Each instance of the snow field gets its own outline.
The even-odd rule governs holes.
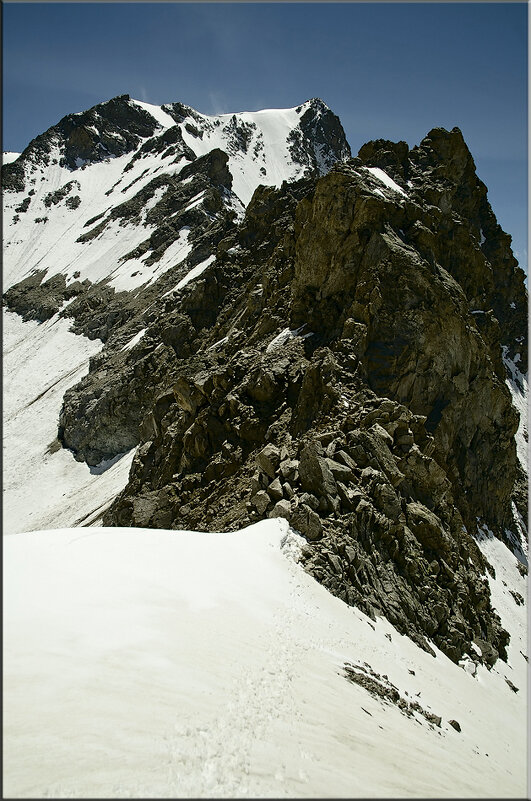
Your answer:
[[[233,191],[246,207],[249,203],[256,187],[260,184],[279,187],[284,180],[292,180],[301,174],[301,166],[293,163],[288,146],[287,138],[292,130],[298,126],[300,118],[309,105],[305,103],[298,114],[296,108],[286,109],[271,109],[254,112],[239,112],[235,115],[239,121],[255,126],[246,153],[239,151],[232,153],[227,144],[230,139],[229,127],[234,115],[230,113],[213,116],[200,114],[199,116],[207,123],[202,139],[196,138],[186,130],[184,122],[180,125],[185,142],[199,156],[204,155],[216,147],[229,152],[229,169],[233,177]],[[258,145],[258,155],[252,155]]]
[[[506,379],[506,383],[511,393],[513,404],[520,416],[519,425],[515,438],[517,449],[517,456],[526,474],[528,470],[528,424],[529,406],[528,375],[522,373],[517,366],[520,358],[520,354],[516,354],[514,362],[507,354],[508,346],[502,346],[503,357],[503,361],[511,377]]]
[[[518,592],[523,599],[527,599],[527,581],[521,574],[517,567],[517,559],[510,554],[504,544],[498,539],[484,526],[478,541],[479,547],[483,554],[496,569],[496,580],[488,575],[492,601],[493,606],[498,613],[505,629],[511,633],[511,640],[508,647],[508,665],[510,669],[506,676],[510,677],[512,671],[516,669],[519,681],[524,683],[527,670],[522,651],[528,655],[525,647],[526,643],[528,624],[525,614],[516,614],[515,600],[510,591]]]
[[[264,521],[240,532],[225,534],[133,529],[63,530],[22,534],[6,538],[4,560],[4,793],[11,797],[507,797],[523,797],[526,777],[525,681],[515,695],[504,682],[505,665],[480,670],[476,679],[439,653],[433,659],[381,618],[375,623],[329,594],[293,561],[301,541],[280,519]],[[366,663],[443,720],[440,730],[417,715],[412,719],[343,678],[343,662]],[[506,550],[495,555],[509,566],[513,556]],[[515,685],[522,677],[521,664],[511,668]],[[461,734],[447,724],[451,718],[460,721]]]

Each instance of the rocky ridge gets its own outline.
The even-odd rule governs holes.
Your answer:
[[[107,345],[91,362],[89,374],[65,395],[58,431],[60,442],[92,466],[137,446],[128,483],[103,519],[106,525],[218,530],[237,529],[264,516],[283,516],[308,539],[303,556],[307,569],[333,593],[372,616],[380,613],[429,651],[431,640],[454,661],[477,650],[487,665],[505,657],[508,637],[491,605],[486,570],[492,571],[474,541],[480,524],[515,546],[525,534],[511,504],[524,511],[526,483],[513,440],[519,421],[507,387],[503,352],[526,369],[526,290],[507,236],[498,225],[460,130],[433,129],[417,148],[381,140],[365,144],[356,158],[317,170],[317,147],[305,178],[278,186],[258,186],[242,218],[224,200],[233,191],[228,154],[219,150],[193,160],[177,180],[161,176],[110,214],[135,224],[152,191],[164,187],[163,206],[154,208],[157,232],[201,190],[212,199],[197,219],[185,219],[139,248],[152,259],[187,223],[196,238],[189,257],[153,283],[134,292],[116,294],[107,285],[73,284],[37,272],[7,292],[7,305],[30,318],[44,319],[69,300],[61,315],[71,317],[76,331],[101,338]],[[338,132],[322,123],[318,105],[307,110],[300,121],[325,139]],[[233,142],[248,149],[252,131],[236,122]],[[191,115],[180,103],[165,110],[181,122]],[[204,265],[196,279],[174,286],[196,265]],[[178,136],[168,129],[164,146],[183,148]],[[191,177],[198,183],[183,195],[183,181]],[[146,150],[163,148],[155,137]]]

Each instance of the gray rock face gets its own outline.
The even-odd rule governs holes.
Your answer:
[[[337,161],[343,161],[351,156],[351,151],[347,141],[339,118],[318,98],[314,98],[301,118],[299,128],[294,131],[290,138],[290,149],[293,160],[305,164],[323,174],[330,170]]]

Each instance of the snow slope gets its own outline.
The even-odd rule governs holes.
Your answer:
[[[526,790],[526,679],[525,608],[513,603],[504,616],[513,633],[509,665],[498,662],[491,672],[480,666],[475,677],[437,652],[436,659],[420,649],[381,618],[375,623],[328,593],[294,562],[301,540],[279,519],[265,521],[237,533],[223,534],[131,529],[64,530],[13,535],[4,539],[4,795],[10,797],[173,797],[459,797],[464,798],[523,797]],[[382,674],[402,695],[443,718],[439,729],[418,713],[409,718],[396,707],[346,680],[344,662]],[[512,554],[496,540],[497,592],[507,580],[522,593],[526,591]],[[461,733],[448,725],[451,718],[460,722]],[[504,679],[507,675],[519,689],[515,694]]]
[[[184,164],[165,164],[156,154],[139,161],[125,174],[124,169],[131,159],[130,153],[107,161],[89,164],[82,169],[72,171],[58,164],[44,168],[36,167],[36,178],[32,178],[34,193],[25,212],[16,214],[16,210],[27,192],[9,192],[4,194],[4,291],[36,270],[46,270],[48,278],[61,271],[66,277],[68,284],[73,283],[75,274],[79,274],[79,280],[89,279],[93,283],[107,279],[116,290],[133,289],[151,279],[156,269],[160,269],[160,262],[148,271],[143,264],[144,271],[139,276],[131,276],[140,269],[136,261],[130,260],[120,263],[120,259],[148,238],[156,227],[143,224],[149,206],[144,207],[141,224],[121,225],[119,220],[112,221],[100,235],[88,242],[77,242],[78,238],[95,226],[84,226],[88,221],[103,214],[106,219],[112,208],[133,198],[145,184],[161,173],[172,175],[179,173]],[[49,206],[44,203],[48,195],[62,188],[71,181],[77,182],[70,194],[82,198],[78,208],[68,208],[64,202]],[[60,151],[58,146],[51,157],[60,160]],[[146,171],[143,181],[136,181]],[[177,263],[179,259],[175,258],[168,266]]]
[[[267,109],[254,112],[234,112],[217,115],[206,115],[192,109],[194,127],[198,127],[201,137],[191,132],[184,122],[179,123],[185,142],[199,158],[217,147],[229,153],[229,167],[234,179],[233,190],[244,205],[248,205],[254,191],[259,184],[280,186],[284,180],[291,181],[301,176],[305,166],[293,161],[288,139],[291,133],[299,126],[301,118],[312,105],[312,101],[307,101],[300,106],[286,109]],[[162,107],[133,100],[132,102],[150,113],[164,129],[176,124],[171,116]],[[247,140],[242,146],[238,128],[247,132]]]
[[[233,190],[245,206],[248,205],[254,191],[259,184],[270,186],[280,186],[284,180],[290,181],[302,176],[303,169],[301,165],[293,162],[289,149],[288,136],[299,125],[300,119],[309,106],[309,101],[298,108],[284,109],[272,109],[255,112],[243,112],[224,114],[215,116],[197,115],[203,122],[204,136],[199,140],[189,133],[183,125],[182,131],[185,141],[199,157],[216,147],[229,151],[229,168],[233,176]],[[235,122],[248,126],[249,142],[245,151],[231,146]]]
[[[89,358],[101,349],[102,343],[69,333],[69,322],[56,315],[45,323],[23,322],[19,315],[4,310],[3,347],[3,397],[4,401],[3,474],[3,524],[5,533],[11,533],[64,526],[86,525],[99,516],[126,484],[133,453],[127,454],[105,469],[89,468],[86,464],[75,461],[71,452],[60,447],[57,441],[57,424],[64,392],[88,372]]]

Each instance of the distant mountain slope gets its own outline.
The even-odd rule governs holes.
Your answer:
[[[116,289],[133,289],[159,277],[161,273],[190,254],[188,238],[190,230],[231,212],[241,216],[258,184],[277,186],[315,172],[323,174],[338,160],[351,156],[340,122],[322,101],[315,99],[293,109],[207,116],[179,103],[159,107],[135,101],[124,95],[78,114],[70,115],[31,142],[19,157],[4,167],[4,290],[39,269],[47,277],[61,272],[70,286],[78,278],[95,282],[105,280]]]

